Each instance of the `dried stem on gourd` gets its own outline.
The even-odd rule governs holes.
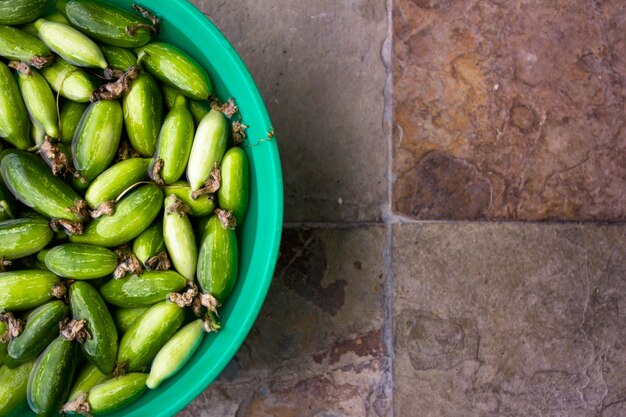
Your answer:
[[[200,189],[192,192],[192,197],[195,201],[199,196],[207,194],[212,194],[218,191],[221,185],[221,172],[220,168],[216,163],[211,171],[208,179],[203,185]]]
[[[0,342],[1,340],[5,344],[5,340],[12,339],[17,337],[23,332],[24,328],[24,321],[16,317],[10,312],[6,312],[1,314],[0,315],[0,321],[4,322],[7,326],[7,330],[0,338]]]
[[[8,268],[12,265],[12,261],[8,260],[4,258],[0,258],[0,272],[4,272],[8,270]]]
[[[225,229],[229,229],[234,230],[237,224],[236,219],[231,210],[225,210],[217,208],[214,212],[222,224]]]
[[[120,71],[109,67],[105,69],[104,74],[107,79],[117,78],[114,82],[108,83],[101,86],[91,95],[90,100],[92,102],[103,100],[115,100],[128,94],[132,86],[132,82],[140,75],[139,66],[133,65],[125,72]]]
[[[133,148],[131,146],[127,141],[123,141],[120,145],[116,158],[116,162],[122,161],[127,159],[141,157],[141,154],[140,154]]]
[[[141,263],[132,251],[129,245],[124,245],[113,251],[117,254],[119,262],[113,273],[114,278],[117,279],[123,278],[127,273],[133,274],[140,274],[142,271],[142,267]]]
[[[169,294],[168,299],[182,308],[188,307],[193,305],[194,300],[198,294],[198,288],[196,284],[192,281],[187,281],[187,290],[181,293],[173,293]]]
[[[244,124],[239,121],[234,121],[232,124],[232,130],[233,140],[236,145],[240,145],[243,144],[245,138],[247,138],[247,135],[245,131],[248,127],[248,126]]]
[[[63,232],[72,235],[72,234],[81,235],[84,231],[81,223],[74,222],[64,219],[52,219],[49,224],[50,228],[56,232]]]
[[[73,413],[81,415],[87,417],[91,417],[91,407],[87,400],[88,394],[84,392],[81,392],[76,399],[67,403],[62,406],[61,411],[63,413]]]
[[[151,22],[151,24],[144,24],[140,23],[132,26],[126,27],[126,31],[130,36],[134,35],[135,31],[141,28],[145,28],[157,35],[160,33],[160,19],[156,17],[153,13],[139,5],[133,3],[133,9],[138,12],[142,14],[142,16]]]
[[[90,211],[90,217],[95,219],[104,216],[112,216],[115,212],[115,206],[116,202],[113,200],[109,201],[102,202],[95,210]]]
[[[214,98],[210,103],[211,108],[216,111],[223,113],[229,120],[239,111],[237,104],[233,98],[229,99],[226,103],[220,104],[217,98]]]
[[[166,215],[177,214],[181,218],[186,214],[191,214],[192,212],[189,206],[179,199],[176,195],[172,194],[173,204],[169,205],[166,210]]]
[[[165,184],[165,183],[161,177],[160,173],[163,168],[164,163],[164,159],[158,158],[155,162],[152,168],[149,172],[150,177],[156,184],[161,186]]]
[[[92,338],[91,334],[90,334],[85,326],[86,324],[86,320],[75,320],[67,318],[60,323],[60,334],[67,340],[72,341],[76,340],[77,342],[82,343],[86,340]]]
[[[50,165],[53,175],[57,176],[58,175],[64,176],[71,171],[70,166],[69,158],[61,149],[60,145],[57,143],[53,143],[53,139],[47,135],[45,135],[43,143],[38,148],[39,152]]]
[[[163,251],[158,254],[146,260],[145,264],[148,270],[161,271],[168,270],[171,266],[171,262],[168,256],[167,252]]]

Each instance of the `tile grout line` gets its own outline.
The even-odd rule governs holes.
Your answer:
[[[494,220],[485,220],[487,219],[474,220],[399,220],[397,214],[390,218],[386,217],[381,221],[355,221],[333,222],[284,222],[282,226],[286,229],[313,228],[320,228],[335,229],[359,227],[371,227],[391,225],[401,225],[405,224],[412,225],[450,224],[459,225],[510,225],[514,226],[519,225],[561,226],[586,225],[614,226],[619,227],[625,225],[626,222],[620,221],[602,221],[580,220],[570,220],[566,221],[556,220],[512,220],[508,219]],[[386,201],[384,204],[384,210],[388,210]]]
[[[382,222],[370,221],[364,221],[362,222],[283,222],[283,228],[286,229],[317,228],[326,229],[340,229],[345,228],[364,227],[362,226],[369,227],[383,226],[386,224]]]
[[[383,255],[385,273],[383,294],[384,306],[383,304],[384,315],[382,335],[384,344],[388,359],[388,364],[387,373],[384,377],[385,394],[389,402],[389,417],[394,417],[394,376],[394,361],[395,359],[393,329],[393,234],[393,224],[386,224],[386,240]]]
[[[388,358],[387,372],[384,378],[383,386],[385,390],[384,394],[388,402],[388,417],[394,417],[394,364],[393,309],[393,223],[398,220],[393,216],[392,206],[393,160],[393,82],[392,51],[393,29],[392,24],[393,0],[386,0],[387,14],[387,35],[382,48],[381,57],[387,73],[384,92],[383,130],[387,144],[387,200],[382,210],[382,218],[385,225],[386,239],[383,253],[384,271],[383,303],[384,317],[382,335],[385,348]]]

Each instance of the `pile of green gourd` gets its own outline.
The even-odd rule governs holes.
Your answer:
[[[237,277],[238,254],[235,227],[242,222],[248,204],[249,170],[246,154],[239,145],[246,134],[233,100],[221,104],[213,97],[210,78],[198,63],[175,46],[158,41],[159,20],[141,6],[126,10],[95,0],[56,0],[56,11],[41,18],[48,7],[48,0],[4,0],[0,4],[0,140],[0,415],[5,417],[26,404],[40,417],[68,413],[97,415],[117,410],[140,396],[146,388],[154,388],[185,365],[202,340],[204,333],[220,329],[218,309],[231,293]]]

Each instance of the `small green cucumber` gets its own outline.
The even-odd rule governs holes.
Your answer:
[[[167,85],[161,85],[162,92],[163,94],[164,102],[168,109],[170,109],[175,106],[174,105],[176,100],[176,97],[181,94],[175,89],[174,88]]]
[[[27,206],[48,217],[64,219],[74,222],[80,222],[85,218],[79,207],[85,203],[63,180],[54,176],[43,160],[30,153],[22,151],[6,151],[0,163],[0,171],[7,187],[18,200]]]
[[[238,252],[237,241],[235,231],[224,227],[217,216],[213,216],[208,222],[206,235],[202,243],[199,254],[197,269],[197,276],[198,282],[203,292],[213,295],[220,303],[224,303],[232,291],[236,282],[238,267]]]
[[[185,316],[184,309],[175,304],[168,301],[163,301],[149,308],[131,327],[124,335],[121,340],[118,352],[118,364],[130,372],[142,370],[148,367],[158,352],[163,346],[174,334],[182,324]]]
[[[249,166],[247,156],[243,149],[238,147],[234,147],[227,150],[222,159],[221,168],[221,185],[217,194],[219,208],[232,211],[239,226],[242,222],[248,205],[249,197]]]
[[[46,134],[52,138],[59,138],[60,134],[59,130],[57,112],[56,101],[51,88],[43,76],[35,70],[30,70],[29,75],[18,70],[18,82],[22,96],[28,112],[32,120],[42,126]]]
[[[133,252],[142,264],[147,267],[146,262],[151,258],[166,250],[163,234],[163,224],[159,221],[150,226],[135,239],[133,243]]]
[[[94,415],[106,414],[117,410],[132,402],[142,394],[146,389],[146,380],[148,375],[144,373],[131,373],[110,379],[93,387],[88,394],[87,400],[90,406],[90,412]]]
[[[49,2],[46,0],[4,0],[0,2],[0,24],[17,25],[32,21],[41,15]]]
[[[192,191],[190,185],[184,181],[178,181],[164,187],[165,196],[174,195],[182,201],[191,211],[191,215],[198,217],[206,216],[212,214],[216,206],[215,203],[214,196],[210,194],[205,194],[198,196],[195,200],[192,196]]]
[[[94,179],[108,167],[116,156],[121,137],[123,125],[123,118],[122,107],[118,101],[101,100],[91,104],[84,113],[80,121],[72,142],[72,152],[74,166],[80,175],[90,181]]]
[[[96,279],[104,277],[112,273],[118,265],[118,256],[112,251],[106,248],[93,245],[69,243],[57,246],[49,250],[45,257],[45,264],[50,271],[61,277],[82,280]]]
[[[30,374],[35,362],[34,360],[22,364],[12,369],[6,366],[0,366],[0,416],[9,416],[14,411],[22,405],[26,404],[27,400],[27,387]]]
[[[97,88],[88,73],[76,67],[61,59],[57,58],[53,64],[49,65],[42,69],[42,73],[55,92],[57,92],[63,97],[75,102],[88,103],[92,94]]]
[[[81,343],[81,347],[90,363],[93,363],[102,373],[107,374],[111,373],[115,365],[118,343],[118,336],[113,319],[104,301],[97,290],[91,285],[82,281],[78,281],[69,286],[70,301],[74,320],[86,320],[86,328],[90,336]]]
[[[133,324],[150,306],[144,306],[138,307],[118,308],[114,309],[112,315],[118,331],[120,335],[124,334]]]
[[[51,62],[52,58],[52,54],[48,47],[36,37],[19,29],[9,26],[0,25],[0,56],[13,61],[21,61],[38,68],[41,68]]]
[[[33,367],[28,380],[27,393],[27,400],[30,407],[38,416],[52,416],[58,413],[65,399],[69,393],[78,358],[75,342],[66,340],[60,335],[47,347],[38,359]]]
[[[207,101],[193,100],[189,100],[189,108],[196,124],[199,124],[206,115],[211,111],[211,107]]]
[[[39,37],[52,51],[56,53],[69,63],[80,67],[97,68],[105,69],[108,65],[104,56],[97,44],[88,37],[76,29],[66,24],[50,21],[40,18],[35,23]]]
[[[167,299],[167,297],[170,293],[180,291],[187,285],[187,280],[183,276],[176,272],[168,270],[169,271],[147,271],[140,275],[132,275],[119,279],[113,279],[104,284],[100,289],[103,298],[110,304],[120,307],[133,307],[148,306]]]
[[[85,194],[85,198],[91,208],[97,208],[100,204],[117,199],[121,193],[137,182],[143,181],[148,179],[148,167],[151,161],[146,158],[129,158],[113,165],[96,177],[87,190]]]
[[[138,56],[145,69],[157,78],[161,82],[174,88],[184,95],[192,99],[203,100],[207,100],[212,91],[212,86],[209,77],[200,64],[180,49],[170,44],[161,42],[153,42],[134,50]]]
[[[188,105],[191,113],[196,124],[199,124],[206,114],[211,110],[211,106],[209,105],[208,101],[196,100],[189,100]],[[161,86],[165,102],[167,107],[171,109],[174,105],[176,98],[180,93],[173,88],[166,85]]]
[[[33,270],[23,270],[19,271],[0,272],[0,310],[15,311],[27,310],[34,307],[37,307],[52,299],[55,288],[60,282],[59,278],[49,271]]]
[[[193,281],[195,276],[198,251],[195,237],[191,223],[185,212],[179,209],[181,201],[173,194],[165,198],[165,208],[163,224],[163,233],[165,244],[171,260],[176,270],[189,281]]]
[[[30,22],[20,26],[19,25],[19,29],[35,38],[36,39],[40,42],[41,42],[38,37],[38,32],[34,25],[34,22]]]
[[[123,106],[124,122],[130,143],[133,148],[143,156],[150,157],[154,154],[159,136],[159,131],[163,121],[163,109],[161,92],[157,83],[151,75],[147,73],[141,73],[137,79],[133,81],[130,92],[123,98]]]
[[[35,312],[35,310],[39,307],[35,307],[30,309],[18,312],[17,315],[20,319],[26,322],[27,321],[30,319],[30,315]]]
[[[112,46],[108,45],[99,45],[108,63],[111,68],[126,72],[130,67],[136,64],[137,58],[132,51],[121,47]]]
[[[193,191],[200,189],[209,177],[212,170],[215,166],[220,164],[222,158],[226,150],[228,135],[228,128],[226,117],[220,112],[212,109],[202,120],[198,126],[195,134],[187,169],[187,179]]]
[[[18,363],[34,359],[59,335],[59,323],[69,316],[70,310],[68,306],[61,300],[55,300],[47,303],[34,310],[29,316],[23,332],[17,337],[12,339],[8,345],[8,353],[10,357]]]
[[[208,231],[208,223],[212,216],[211,214],[210,216],[206,216],[196,219],[194,219],[193,224],[194,228],[194,232],[196,236],[198,244],[198,247],[200,247],[206,236]]]
[[[55,10],[50,13],[43,16],[44,19],[50,21],[70,25],[70,23],[64,15],[58,11]],[[33,23],[34,26],[34,20],[32,23]]]
[[[21,219],[22,218],[42,218],[42,215],[36,211],[30,208],[23,208],[20,214]]]
[[[71,180],[70,180],[72,188],[81,194],[84,194],[88,188],[91,183],[91,181],[84,177],[78,176],[72,176]],[[71,150],[71,145],[70,148]]]
[[[50,229],[47,219],[40,217],[24,218],[0,221],[0,258],[11,260],[17,259],[37,253],[51,242],[54,236],[54,232]]]
[[[153,389],[157,387],[165,380],[169,378],[179,371],[188,361],[191,358],[202,341],[204,333],[202,320],[197,319],[184,327],[175,334],[161,349],[156,356],[152,363],[150,373],[146,383],[149,389]]]
[[[0,174],[0,221],[12,219],[16,217],[18,213],[18,207],[14,197],[13,196],[6,186]],[[0,153],[1,151],[1,145],[0,147]]]
[[[49,251],[49,249],[42,249],[37,253],[36,258],[38,261],[44,264],[45,264],[45,257]]]
[[[56,0],[56,6],[68,19],[73,25],[92,38],[107,44],[120,47],[137,47],[147,44],[151,39],[152,33],[149,27],[141,17],[116,6],[104,2],[89,0]]]
[[[12,144],[19,149],[27,149],[30,145],[29,131],[30,129],[30,122],[25,105],[19,90],[18,85],[13,75],[7,65],[0,61],[0,137]]]
[[[95,386],[111,378],[111,376],[103,374],[96,366],[90,363],[86,363],[76,377],[69,394],[68,401],[74,401],[82,393],[87,393]]]
[[[189,159],[191,148],[194,138],[194,125],[193,118],[187,106],[187,100],[184,96],[179,95],[174,106],[168,113],[160,130],[156,147],[156,152],[152,160],[149,171],[153,180],[161,179],[167,184],[171,184],[178,180],[184,173]],[[161,164],[161,169],[157,171],[156,166],[157,162]]]
[[[46,265],[45,264],[45,256],[48,254],[46,253],[50,250],[45,249],[38,251],[35,261],[32,268],[40,270],[48,271],[48,269]]]
[[[38,123],[31,119],[30,137],[35,144],[38,149],[45,141],[46,132],[42,125]]]
[[[57,22],[59,23],[70,24],[66,17],[59,12],[53,11],[52,13],[44,15],[43,18],[49,21]],[[35,37],[39,41],[41,42],[38,37],[38,31],[33,21],[30,22],[18,27],[23,31]]]
[[[60,140],[64,143],[71,143],[75,133],[79,125],[81,118],[88,106],[86,103],[80,103],[67,100],[61,108],[60,119]]]
[[[130,241],[139,235],[150,225],[160,212],[163,202],[163,195],[160,189],[153,185],[144,185],[130,193],[120,200],[113,215],[101,217],[93,220],[88,224],[82,235],[73,235],[69,237],[71,242],[93,244],[108,247],[115,247]]]

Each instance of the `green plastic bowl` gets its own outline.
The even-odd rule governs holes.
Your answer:
[[[222,101],[234,97],[239,107],[243,122],[249,126],[247,133],[249,146],[245,147],[250,164],[250,203],[243,226],[238,229],[239,255],[239,274],[237,284],[232,294],[221,310],[222,328],[219,333],[207,335],[189,363],[173,377],[154,390],[149,390],[137,401],[110,416],[121,417],[161,417],[174,415],[202,392],[219,374],[234,356],[250,330],[262,306],[270,285],[277,258],[282,228],[283,208],[283,192],[281,166],[276,141],[268,138],[268,133],[274,131],[262,99],[252,78],[234,49],[214,25],[187,0],[153,0],[147,1],[107,0],[112,3],[129,8],[134,4],[142,4],[161,18],[161,32],[158,39],[178,46],[195,58],[209,73],[216,92]]]

